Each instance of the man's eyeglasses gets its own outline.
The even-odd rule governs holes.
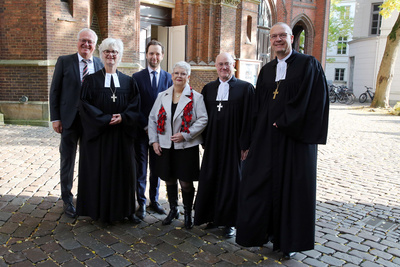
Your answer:
[[[95,43],[91,40],[85,39],[80,39],[78,40],[82,43],[89,43],[87,44],[91,45]]]
[[[279,34],[272,34],[270,35],[270,39],[273,40],[277,39],[279,37],[281,39],[287,39],[285,38],[289,35],[290,37],[290,34],[286,33],[283,33]]]
[[[223,66],[228,67],[230,66],[234,63],[230,62],[223,62],[225,63],[221,62],[217,64],[219,68],[220,67],[225,67]]]
[[[103,53],[107,55],[118,55],[118,51],[114,50],[104,50]]]

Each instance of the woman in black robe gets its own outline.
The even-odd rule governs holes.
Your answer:
[[[134,216],[135,210],[135,188],[136,182],[135,157],[133,140],[136,124],[139,116],[140,98],[137,85],[134,79],[118,71],[117,66],[121,60],[123,52],[123,44],[121,40],[110,38],[106,38],[99,47],[101,59],[105,68],[87,77],[83,84],[79,109],[82,121],[83,131],[80,147],[79,176],[77,206],[77,214],[81,216],[89,216],[93,219],[108,223],[122,220],[127,217],[137,223],[141,221]]]

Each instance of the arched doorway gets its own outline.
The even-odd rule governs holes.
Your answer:
[[[294,22],[292,29],[293,34],[294,38],[293,45],[293,49],[301,53],[307,54],[311,54],[313,50],[314,29],[311,22],[307,16],[303,15],[293,20]]]
[[[268,0],[261,0],[258,9],[257,35],[257,59],[262,61],[262,66],[271,60],[271,55],[269,35],[270,29],[272,26],[272,21],[271,8],[270,4]]]

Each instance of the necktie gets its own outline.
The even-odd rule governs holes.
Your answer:
[[[83,61],[85,65],[84,66],[82,76],[82,82],[83,82],[85,78],[89,75],[88,66],[88,61],[86,59],[82,59],[82,63]]]
[[[157,93],[158,89],[157,86],[157,81],[156,76],[157,72],[156,71],[152,71],[153,77],[151,85],[152,86],[153,94],[155,94],[157,97]]]

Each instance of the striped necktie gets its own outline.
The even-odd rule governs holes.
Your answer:
[[[84,80],[89,74],[88,65],[88,61],[86,59],[82,59],[82,63],[83,61],[85,65],[84,66],[82,76],[82,84]]]

